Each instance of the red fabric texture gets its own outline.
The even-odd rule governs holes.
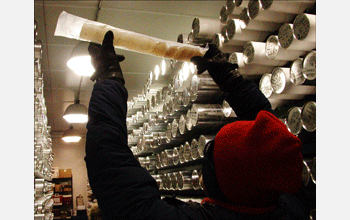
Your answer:
[[[295,193],[300,189],[302,182],[301,176],[303,159],[300,151],[302,144],[298,138],[289,132],[284,124],[272,114],[266,111],[260,111],[254,121],[238,121],[224,126],[218,133],[215,139],[213,157],[216,176],[221,190],[228,199],[235,205],[237,205],[237,211],[242,212],[242,207],[262,209],[263,210],[275,204],[282,192],[291,193]],[[257,213],[254,209],[251,214]]]

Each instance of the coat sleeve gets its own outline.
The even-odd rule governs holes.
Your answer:
[[[96,197],[104,219],[195,219],[199,219],[194,211],[188,208],[185,203],[180,207],[171,205],[161,199],[157,183],[145,169],[141,167],[139,163],[135,158],[127,144],[126,111],[127,91],[123,85],[116,81],[110,80],[105,80],[95,83],[89,105],[89,122],[87,123],[86,148],[86,156],[85,158],[90,185]]]
[[[240,120],[254,120],[259,112],[263,110],[270,112],[274,114],[269,101],[261,92],[256,84],[250,80],[245,79],[241,76],[237,78],[230,80],[231,84],[229,87],[228,96],[227,94],[226,100],[230,105],[237,115]]]

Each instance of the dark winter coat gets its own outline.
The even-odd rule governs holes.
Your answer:
[[[104,220],[110,219],[133,220],[139,219],[160,220],[184,220],[191,219],[195,220],[224,219],[265,219],[269,220],[278,219],[309,219],[309,213],[315,204],[308,202],[316,196],[305,189],[296,194],[284,194],[280,197],[279,204],[275,210],[261,215],[250,215],[233,212],[222,207],[208,204],[201,204],[190,201],[186,203],[176,199],[167,198],[162,200],[157,183],[145,169],[141,167],[128,146],[127,137],[126,117],[127,107],[126,103],[128,95],[126,88],[117,81],[109,80],[103,80],[95,83],[89,106],[89,121],[87,125],[86,146],[86,155],[85,159],[91,187],[98,201]],[[258,112],[262,110],[273,112],[270,104],[254,83],[240,77],[235,79],[230,92],[226,99],[239,117],[243,120],[254,120]]]

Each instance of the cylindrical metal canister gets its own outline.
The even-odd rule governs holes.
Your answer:
[[[292,14],[281,12],[271,11],[267,11],[263,10],[259,1],[260,0],[249,0],[248,9],[249,15],[251,19],[266,21],[284,23],[293,21],[294,15]]]
[[[179,149],[178,147],[179,153],[179,158],[180,164],[184,163],[185,162],[184,153],[184,145],[180,145]]]
[[[280,28],[280,23],[274,22],[263,21],[255,20],[254,18],[254,20],[249,17],[248,10],[247,8],[243,8],[239,16],[239,20],[241,28],[245,30],[251,30],[264,31],[268,31],[272,32],[278,30],[279,26]]]
[[[302,13],[307,9],[312,7],[316,1],[316,0],[293,1],[288,1],[270,0],[259,0],[262,8],[264,10],[282,12],[296,14]]]
[[[192,139],[191,144],[191,149],[190,147],[191,155],[192,160],[196,160],[199,159],[200,155],[199,157],[198,144],[198,143],[196,139]]]
[[[186,131],[186,115],[182,114],[180,117],[178,125],[179,132],[181,135],[185,133]]]
[[[271,72],[274,68],[274,66],[270,66],[255,64],[248,64],[246,65],[243,60],[243,53],[239,52],[234,52],[230,54],[229,57],[228,61],[231,63],[236,64],[238,65],[238,69],[241,75],[262,75],[268,72]]]
[[[292,50],[296,50],[309,51],[316,48],[316,43],[303,40],[299,40],[295,37],[294,30],[294,26],[293,24],[285,23],[279,28],[278,35],[279,42],[281,47],[287,49]]]
[[[245,44],[243,51],[243,59],[246,65],[247,64],[258,64],[270,66],[281,66],[285,65],[288,61],[273,60],[271,60],[266,57],[265,49],[266,47],[266,43],[260,42],[254,42],[250,41]]]
[[[315,130],[316,130],[316,102],[312,101],[309,101],[303,105],[301,112],[301,119],[303,128],[307,131],[311,132]]]
[[[220,21],[221,20],[208,18],[203,18],[195,17],[192,23],[192,31],[195,37],[205,38],[208,39],[212,39],[215,33],[220,33],[223,25]]]
[[[265,41],[266,37],[269,35],[269,31],[258,30],[254,30],[244,29],[242,30],[239,19],[230,19],[227,23],[227,27],[226,25],[227,31],[228,43],[232,40],[237,40],[232,43],[236,45],[236,41],[256,41],[260,42]]]
[[[40,40],[35,40],[34,43],[34,59],[42,59],[42,41]]]
[[[316,156],[312,161],[311,167],[310,171],[311,169],[311,176],[312,180],[314,183],[315,185],[316,183]]]
[[[297,135],[301,132],[302,128],[301,115],[301,108],[299,107],[293,107],[289,109],[288,114],[286,120],[286,124],[288,129],[292,134]]]
[[[180,162],[180,157],[178,147],[174,147],[173,152],[173,158],[172,156],[173,160],[173,163],[175,166],[179,164]]]
[[[304,95],[309,94],[309,95],[317,93],[316,92],[316,87],[314,86],[300,85],[298,86],[292,83],[290,75],[290,68],[278,67],[277,66],[272,73],[271,80],[271,84],[273,88],[274,93],[279,94],[287,94]]]
[[[309,182],[310,178],[310,170],[306,162],[307,161],[303,161],[302,179],[302,182],[304,186],[307,186]]]
[[[203,158],[204,156],[204,150],[205,146],[209,141],[214,139],[215,137],[215,135],[201,135],[198,140],[198,152],[200,157]]]
[[[184,145],[183,144],[184,148],[184,152],[183,153],[185,162],[191,161],[192,160],[191,155],[191,147],[189,143],[189,142],[186,141]]]
[[[178,190],[187,190],[192,189],[192,180],[191,175],[193,174],[189,171],[179,171],[177,174],[177,184]]]
[[[294,36],[299,40],[307,41],[312,42],[316,42],[316,15],[303,13],[305,14],[299,14],[299,15],[295,17],[293,24]]]
[[[194,190],[198,190],[200,189],[200,185],[199,181],[200,183],[199,179],[199,175],[197,170],[193,170],[192,173],[191,177],[192,181],[192,186]]]
[[[266,44],[265,52],[267,57],[268,58],[272,60],[283,60],[292,61],[300,57],[301,56],[306,55],[307,52],[305,51],[293,50],[288,50],[281,47],[280,47],[279,43],[278,36],[274,35],[272,35],[267,39]]]
[[[221,52],[225,53],[229,53],[242,51],[242,49],[244,45],[245,42],[244,41],[232,39],[233,40],[228,41],[228,39],[224,37],[221,33],[216,33],[212,39],[211,43],[215,45]]]
[[[305,78],[309,80],[313,80],[316,79],[316,51],[312,51],[308,53],[304,59],[303,63],[303,67],[302,71]]]

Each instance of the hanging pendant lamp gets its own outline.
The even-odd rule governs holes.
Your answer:
[[[79,142],[81,138],[80,134],[74,129],[73,130],[73,126],[70,126],[70,128],[68,130],[64,131],[62,138],[66,143],[68,143]]]
[[[63,118],[69,123],[71,124],[74,123],[86,123],[88,120],[88,111],[85,105],[81,104],[79,99],[78,99],[74,101],[74,104],[69,105],[65,111],[64,114]]]
[[[67,62],[67,66],[74,71],[77,75],[86,76],[91,76],[94,72],[95,70],[91,63],[91,57],[89,54],[88,50],[89,42],[81,41],[74,47]]]

